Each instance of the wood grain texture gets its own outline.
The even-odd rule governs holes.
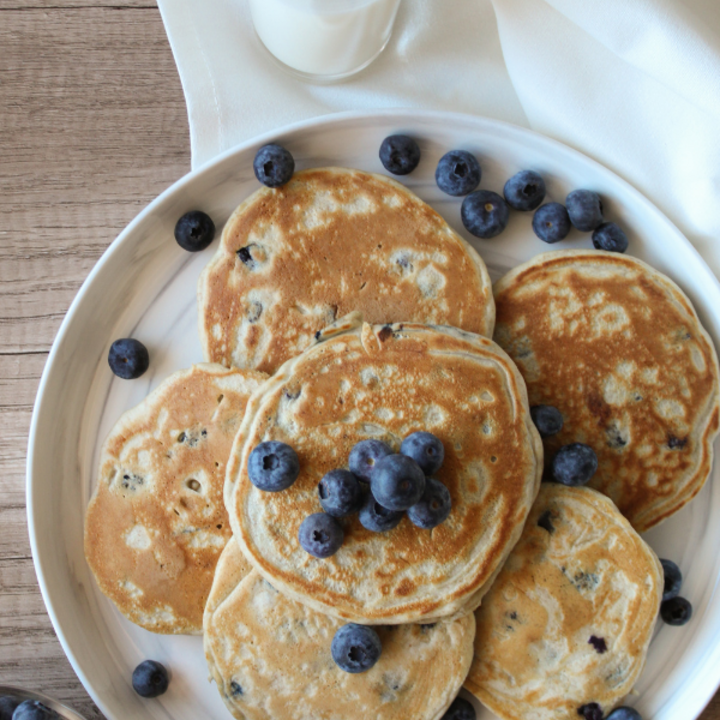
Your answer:
[[[179,80],[156,5],[148,0],[121,0],[102,4],[95,0],[4,0],[0,5],[0,306],[0,528],[0,683],[38,689],[76,708],[90,720],[102,717],[77,679],[56,638],[40,596],[31,559],[25,516],[25,455],[33,401],[50,346],[65,312],[87,274],[115,236],[148,202],[190,169],[186,111]],[[720,720],[720,696],[715,696],[701,720]]]

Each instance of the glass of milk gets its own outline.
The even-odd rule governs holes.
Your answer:
[[[265,47],[283,66],[302,78],[317,81],[329,81],[341,79],[362,70],[380,54],[389,40],[400,0],[249,0],[250,7],[256,33]]]

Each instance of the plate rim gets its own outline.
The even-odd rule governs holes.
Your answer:
[[[664,212],[632,184],[614,170],[575,148],[540,132],[508,122],[474,114],[414,108],[382,108],[368,110],[331,113],[294,122],[249,138],[231,147],[183,175],[152,200],[125,226],[104,251],[80,286],[61,323],[54,339],[40,379],[33,407],[27,445],[25,490],[28,531],[34,569],[45,607],[63,651],[81,683],[99,709],[109,718],[115,718],[80,666],[54,609],[40,551],[33,496],[33,479],[38,449],[37,434],[47,389],[50,382],[57,356],[77,312],[95,278],[110,261],[122,243],[165,201],[236,155],[269,142],[281,142],[284,136],[354,121],[396,120],[398,127],[412,128],[413,123],[437,121],[472,124],[480,131],[487,129],[504,132],[512,138],[532,138],[562,154],[570,155],[612,176],[614,180],[632,200],[657,215],[699,263],[719,295],[720,282],[698,250]],[[684,706],[691,711],[687,717],[695,719],[700,715],[720,687],[720,644],[703,654],[704,676],[708,679],[692,693],[684,692]],[[696,675],[691,686],[697,686],[702,680]],[[719,576],[715,582],[715,590],[720,582]]]

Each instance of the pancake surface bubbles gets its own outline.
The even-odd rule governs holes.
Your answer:
[[[672,281],[635,258],[598,251],[560,251],[541,254],[496,282],[497,324],[494,338],[513,358],[526,381],[531,405],[548,404],[559,408],[565,423],[561,433],[544,439],[546,465],[561,445],[577,441],[590,445],[598,456],[599,468],[589,485],[608,495],[639,532],[643,532],[680,509],[698,493],[710,473],[712,461],[712,442],[718,430],[718,363],[715,350],[688,299]]]
[[[604,717],[631,691],[643,667],[662,596],[663,571],[657,558],[608,498],[591,489],[567,487],[553,483],[543,483],[522,535],[476,615],[475,659],[464,686],[503,720],[572,720],[582,716],[577,711],[584,705],[598,703]]]
[[[351,311],[360,311],[368,322],[379,323],[402,321],[447,324],[490,337],[494,326],[494,304],[490,280],[484,263],[476,251],[448,226],[442,217],[401,184],[386,177],[343,168],[324,168],[298,172],[282,189],[261,188],[240,205],[225,226],[219,249],[200,277],[198,286],[199,326],[205,360],[273,373],[282,363],[308,347],[315,333]]]
[[[334,634],[343,623],[291,600],[276,590],[255,571],[246,575],[242,565],[245,560],[235,541],[231,539],[221,557],[205,614],[204,645],[209,669],[224,702],[232,714],[240,720],[335,720],[341,718],[370,718],[380,720],[439,720],[460,688],[472,661],[475,621],[472,613],[430,626],[410,625],[376,628],[382,643],[382,653],[377,663],[368,671],[358,674],[343,672],[333,661],[330,648]]]
[[[512,362],[493,341],[451,328],[420,325],[370,326],[350,317],[323,332],[320,342],[283,366],[251,400],[228,465],[225,496],[235,536],[249,560],[279,590],[321,612],[365,624],[423,622],[475,608],[519,534],[538,489],[542,463],[542,446],[529,415],[524,385]],[[351,448],[362,439],[377,438],[388,442],[397,453],[402,439],[418,429],[434,433],[444,444],[445,460],[436,477],[450,492],[453,508],[444,523],[431,530],[421,530],[404,517],[393,530],[378,534],[363,528],[356,515],[340,520],[346,536],[337,554],[322,561],[309,555],[298,543],[298,527],[307,516],[321,510],[316,487],[323,476],[333,468],[346,468]],[[252,486],[246,474],[248,455],[259,442],[272,439],[287,442],[300,458],[300,478],[284,492],[266,493]]]
[[[216,562],[231,533],[222,495],[227,460],[249,396],[267,376],[255,371],[230,370],[215,364],[200,364],[172,374],[139,405],[121,416],[103,445],[98,482],[85,516],[85,554],[100,588],[128,619],[155,633],[201,633],[203,611],[212,582]]]

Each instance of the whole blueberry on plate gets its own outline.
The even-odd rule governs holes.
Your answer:
[[[341,469],[335,469],[326,474],[318,485],[318,493],[321,506],[326,513],[334,517],[344,517],[359,511],[364,499],[360,484],[354,474],[349,471]]]
[[[195,252],[203,250],[211,244],[214,238],[215,232],[215,226],[211,218],[205,213],[201,211],[190,211],[182,216],[176,223],[174,231],[174,236],[178,244],[184,249],[190,252]]]
[[[552,463],[552,473],[555,480],[560,483],[569,486],[578,486],[587,484],[597,470],[598,466],[598,460],[595,451],[588,445],[581,443],[572,443],[561,447],[554,456]]]
[[[642,720],[642,717],[638,711],[633,708],[626,706],[621,706],[610,712],[606,719],[607,720]]]
[[[396,175],[406,175],[413,171],[419,163],[420,159],[420,149],[416,141],[407,135],[399,134],[386,137],[381,144],[379,154],[380,160],[387,171]]]
[[[0,720],[12,720],[13,711],[21,704],[21,699],[13,695],[5,695],[0,697]]]
[[[444,155],[438,163],[435,174],[436,182],[439,188],[447,194],[455,197],[466,195],[478,187],[481,177],[481,168],[476,158],[469,152],[462,150],[452,150]]]
[[[585,232],[590,232],[600,225],[603,221],[603,206],[600,196],[595,192],[583,189],[579,189],[569,193],[566,199],[566,208],[572,225],[579,230]]]
[[[476,711],[470,702],[463,698],[457,696],[440,720],[476,720]]]
[[[326,513],[315,513],[305,518],[300,527],[298,536],[300,543],[304,550],[315,557],[323,559],[331,556],[339,550],[344,540],[344,531],[336,519]]]
[[[285,148],[277,144],[267,144],[258,150],[254,159],[253,167],[256,178],[267,187],[276,188],[286,184],[293,176],[295,165],[292,154]]]
[[[449,515],[451,510],[451,498],[447,487],[434,478],[426,478],[424,491],[421,499],[407,510],[408,517],[413,524],[424,529],[431,529],[443,523]]]
[[[369,439],[358,442],[352,449],[349,456],[349,467],[351,472],[359,479],[369,484],[372,471],[379,460],[388,455],[393,454],[393,450],[385,443],[379,440],[373,439]]]
[[[169,682],[169,676],[165,667],[159,662],[152,660],[146,660],[138,665],[133,672],[132,677],[132,684],[135,691],[138,695],[147,698],[152,698],[157,697],[165,693],[168,688]]]
[[[663,602],[679,595],[682,583],[682,574],[677,564],[667,559],[660,559],[664,574],[664,584],[662,600]]]
[[[420,467],[426,476],[436,473],[440,468],[444,460],[444,447],[442,443],[436,436],[431,433],[423,431],[417,431],[405,438],[401,444],[400,453],[414,460]]]
[[[422,496],[425,486],[425,476],[422,470],[414,460],[401,454],[394,454],[381,459],[373,472],[370,486],[371,492],[377,502],[387,509],[399,511],[405,510],[419,501]]]
[[[540,239],[547,243],[555,243],[567,237],[571,227],[570,220],[566,209],[561,203],[551,202],[541,206],[535,211],[532,222],[532,226],[535,233]]]
[[[559,410],[553,406],[549,405],[538,405],[530,408],[531,417],[541,437],[549,437],[554,435],[562,430],[563,424],[563,417]]]
[[[135,379],[141,376],[149,368],[149,353],[144,344],[133,338],[122,338],[113,342],[108,353],[108,363],[113,373],[123,379]]]
[[[284,490],[292,485],[299,475],[299,459],[294,449],[285,443],[277,441],[264,441],[257,445],[251,453],[248,462],[248,475],[253,485],[261,490],[272,492],[278,492]]]
[[[466,196],[461,205],[461,219],[465,228],[474,236],[487,239],[497,236],[506,229],[509,219],[509,212],[508,205],[502,197],[493,191],[485,190],[478,190]]]
[[[661,617],[666,624],[676,626],[684,625],[691,619],[692,613],[692,605],[688,600],[680,596],[676,596],[662,602],[660,608],[660,613]]]
[[[355,674],[365,672],[374,666],[380,657],[382,650],[382,644],[376,631],[370,627],[353,623],[349,623],[340,627],[336,632],[331,643],[331,656],[340,669],[346,672]]]
[[[610,222],[602,224],[595,229],[592,235],[593,246],[597,249],[613,252],[623,253],[627,250],[628,244],[628,239],[624,231],[616,223]]]
[[[62,720],[62,716],[54,710],[45,705],[41,701],[28,699],[19,704],[11,716],[13,720]]]
[[[523,211],[528,211],[536,209],[542,202],[545,198],[546,190],[545,182],[539,174],[533,171],[525,170],[517,173],[508,180],[505,184],[503,193],[506,201],[509,206],[516,210]]]
[[[371,492],[368,492],[359,513],[359,520],[362,526],[373,532],[386,532],[396,527],[400,522],[403,516],[403,512],[399,511],[391,510],[382,506],[376,501]]]

